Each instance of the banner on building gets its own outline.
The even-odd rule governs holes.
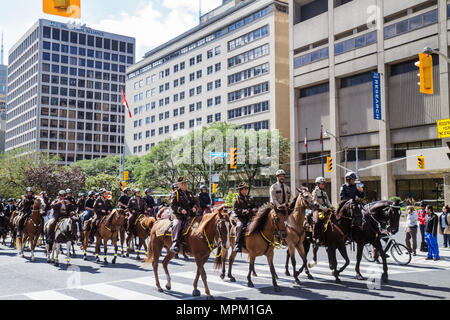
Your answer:
[[[372,72],[373,92],[373,99],[374,119],[377,120],[382,120],[381,99],[381,75],[380,73]]]

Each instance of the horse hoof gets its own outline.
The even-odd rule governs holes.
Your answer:
[[[236,282],[236,280],[233,276],[229,276],[230,282]]]
[[[278,281],[279,278],[277,274],[275,274],[275,279],[277,279]]]
[[[259,276],[255,273],[257,272],[253,272],[252,274],[254,277],[258,277]],[[276,278],[278,278],[277,275]]]
[[[47,259],[47,263],[50,263],[48,264],[52,263],[51,259]]]
[[[310,280],[314,280],[314,277],[312,275],[308,274],[308,279]]]
[[[299,279],[295,279],[294,283],[296,284],[294,285],[301,285],[301,284]]]
[[[289,271],[286,271],[285,274],[287,276],[291,276]]]
[[[336,278],[335,281],[336,284],[338,284],[342,285],[342,281],[338,278]]]
[[[215,300],[213,296],[207,296],[207,298],[205,299],[210,300]]]
[[[59,267],[59,263],[57,262],[56,261],[54,265],[56,266],[54,267]]]
[[[389,283],[388,277],[384,275],[382,275],[382,281],[385,283]]]
[[[361,281],[364,280],[365,280],[363,276],[359,274],[359,275],[356,276],[356,279]]]
[[[87,256],[84,256],[83,259],[85,261],[87,261]]]
[[[281,288],[277,286],[278,287],[274,287],[274,291],[277,292],[281,292]]]
[[[113,259],[112,262],[112,264],[115,264],[116,263],[116,259]]]
[[[33,257],[29,260],[32,262],[36,261],[35,260],[35,258]]]
[[[248,283],[248,287],[253,288],[254,288],[254,284],[250,281]]]
[[[170,292],[171,288],[171,285],[167,284],[165,285],[167,286],[165,286],[167,290],[169,290]]]
[[[193,290],[192,296],[193,295],[195,297],[201,296],[200,295],[200,291],[197,289]]]
[[[220,277],[222,280],[226,277],[225,276],[224,274],[221,274]]]
[[[105,260],[104,263],[104,265],[108,265],[108,261]]]
[[[158,292],[163,293],[164,292],[162,288],[158,288]]]

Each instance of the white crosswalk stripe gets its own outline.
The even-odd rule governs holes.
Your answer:
[[[76,300],[76,299],[70,296],[66,295],[54,290],[47,290],[49,291],[44,291],[32,293],[25,294],[25,296],[33,300]]]
[[[98,294],[108,297],[121,300],[162,300],[162,298],[146,294],[144,294],[134,291],[103,283],[98,283],[100,284],[95,284],[81,287],[82,289]]]

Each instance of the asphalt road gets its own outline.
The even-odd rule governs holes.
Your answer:
[[[301,285],[294,285],[293,278],[284,275],[285,250],[275,250],[275,267],[280,278],[279,283],[283,292],[277,293],[273,290],[268,266],[265,257],[258,257],[256,261],[256,271],[259,277],[252,277],[256,288],[248,288],[246,278],[248,267],[245,255],[238,255],[232,274],[238,279],[235,283],[220,279],[217,272],[213,270],[211,258],[206,267],[210,290],[216,299],[285,300],[305,299],[312,300],[332,299],[355,300],[398,299],[450,299],[450,249],[440,248],[441,261],[425,261],[426,253],[419,252],[408,266],[400,266],[389,258],[389,284],[380,283],[381,265],[363,261],[361,267],[362,275],[372,277],[369,281],[356,281],[354,269],[355,252],[350,251],[351,263],[341,276],[342,285],[335,284],[329,269],[325,249],[319,249],[319,264],[310,270],[315,279],[310,281],[303,273],[300,277]],[[34,299],[43,300],[108,300],[112,299],[149,300],[182,300],[205,299],[203,285],[200,280],[199,288],[202,294],[199,298],[192,298],[192,283],[196,270],[195,264],[192,258],[188,261],[174,259],[168,267],[172,276],[172,290],[161,293],[157,292],[151,267],[144,269],[142,263],[130,258],[119,257],[115,265],[95,264],[92,246],[88,251],[90,261],[83,261],[79,249],[69,268],[65,263],[65,256],[59,256],[63,264],[59,267],[47,264],[43,248],[38,249],[35,262],[30,262],[28,251],[25,259],[18,257],[16,250],[0,245],[0,272],[1,276],[0,299],[5,300],[17,299],[22,300]],[[165,286],[166,280],[161,266],[159,270],[161,285]],[[403,243],[404,233],[400,232],[395,238]],[[110,249],[109,262],[113,258]],[[441,246],[442,237],[438,238]]]

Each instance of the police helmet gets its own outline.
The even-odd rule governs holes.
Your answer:
[[[348,173],[347,173],[345,177],[346,179],[346,181],[355,180],[357,179],[356,174],[354,172],[350,172]]]
[[[285,171],[281,169],[276,172],[276,177],[280,176],[281,175],[286,175]]]
[[[69,189],[66,189],[65,193],[66,191],[66,194],[72,194],[72,193],[71,189],[67,188]]]
[[[26,192],[32,192],[33,194],[33,190],[32,187],[27,187],[26,190]]]
[[[323,177],[317,177],[315,181],[316,184],[324,184],[326,183],[326,179]]]
[[[144,192],[146,193],[146,194],[151,192],[152,191],[148,188],[146,188]]]
[[[65,196],[66,195],[66,191],[62,190],[61,189],[58,193],[59,196]]]
[[[200,190],[207,190],[207,187],[205,185],[201,185]]]
[[[90,192],[89,190],[88,196],[91,197],[91,196],[97,194],[95,192],[91,190]]]

